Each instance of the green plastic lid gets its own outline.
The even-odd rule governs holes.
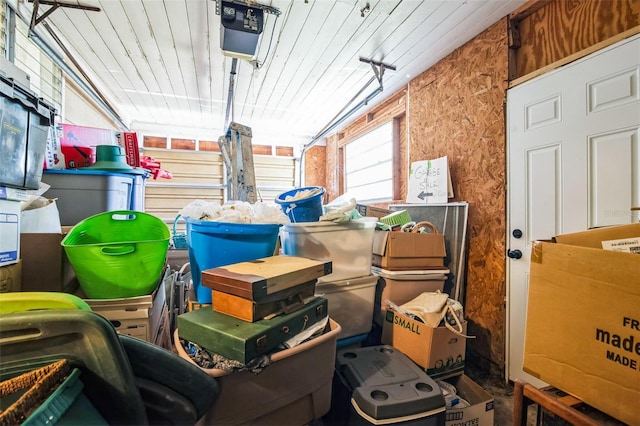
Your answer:
[[[4,314],[37,310],[79,310],[92,311],[91,307],[84,301],[80,298],[74,295],[66,293],[50,292],[10,292],[10,293],[0,293],[0,314]]]

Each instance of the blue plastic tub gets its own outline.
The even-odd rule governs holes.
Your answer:
[[[322,201],[325,191],[323,187],[312,186],[299,188],[285,192],[279,195],[274,201],[281,206],[284,213],[288,216],[292,223],[311,222],[317,222],[323,213],[323,208]],[[313,194],[305,198],[295,200],[287,201],[287,197],[295,197],[298,193],[307,190],[315,192]]]
[[[280,224],[254,224],[205,221],[185,218],[186,222],[187,243],[192,279],[198,303],[211,303],[211,289],[201,285],[201,272],[208,269],[231,264],[253,260],[274,255]]]

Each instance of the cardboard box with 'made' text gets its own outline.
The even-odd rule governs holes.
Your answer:
[[[555,242],[537,241],[532,246],[523,367],[524,371],[602,411],[626,423],[635,424],[640,418],[638,403],[640,399],[640,253],[603,250],[602,245],[623,247],[619,240],[632,240],[640,237],[640,223],[556,236]]]

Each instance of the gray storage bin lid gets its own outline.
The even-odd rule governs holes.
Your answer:
[[[352,392],[352,403],[359,414],[368,416],[370,422],[377,424],[376,420],[417,418],[429,416],[446,411],[445,400],[437,383],[405,355],[391,346],[381,345],[354,349],[346,348],[338,351],[336,358],[336,369]]]

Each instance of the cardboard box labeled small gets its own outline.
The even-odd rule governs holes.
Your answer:
[[[428,375],[434,378],[444,378],[462,374],[464,369],[466,345],[466,339],[454,333],[444,326],[432,328],[418,320],[415,320],[387,308],[381,338],[381,342],[392,346],[404,353],[417,364],[424,368]],[[462,333],[466,334],[467,323],[465,320],[462,324]]]
[[[21,290],[21,277],[22,265],[20,259],[18,262],[13,264],[0,267],[0,293],[16,292]]]
[[[457,395],[468,402],[470,406],[462,408],[456,408],[456,406],[447,409],[446,414],[446,426],[465,426],[469,425],[478,426],[493,426],[495,413],[494,406],[494,397],[478,384],[474,382],[465,374],[445,380],[456,387]]]
[[[539,241],[532,245],[523,370],[625,423],[636,424],[640,418],[638,403],[640,396],[640,287],[640,254],[602,250],[603,242],[640,237],[640,223],[598,229],[555,237],[556,243]]]
[[[444,236],[442,234],[426,233],[395,232],[376,230],[374,234],[372,264],[388,270],[432,269],[443,268],[446,255]]]

